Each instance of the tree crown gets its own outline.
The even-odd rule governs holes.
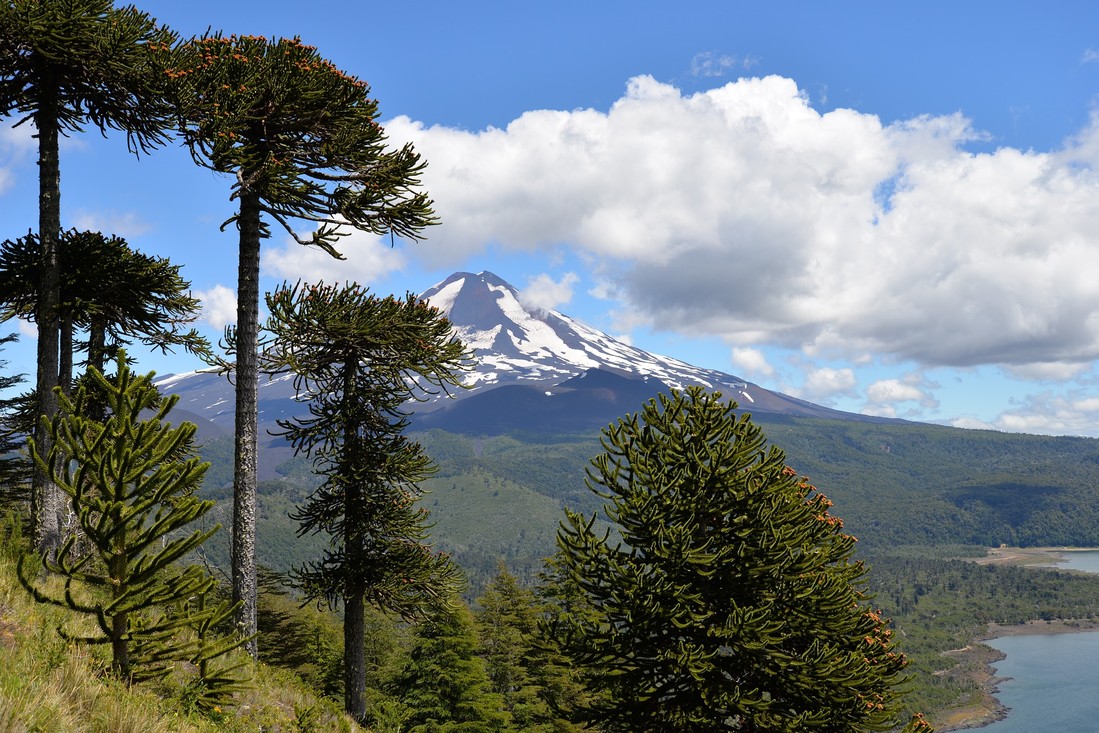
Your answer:
[[[134,7],[114,8],[112,0],[6,0],[0,3],[0,116],[19,114],[18,125],[43,115],[56,121],[62,131],[79,132],[89,123],[105,133],[109,128],[125,132],[132,152],[144,151],[165,141],[171,113],[163,95],[163,85],[154,70],[149,52],[154,48],[169,47],[177,40],[174,33]]]
[[[380,234],[385,232],[415,238],[423,228],[435,223],[428,196],[416,190],[424,164],[409,145],[389,151],[384,131],[376,120],[377,106],[366,83],[341,71],[298,38],[270,40],[262,36],[210,34],[184,42],[162,58],[163,72],[177,107],[180,128],[197,164],[236,177],[231,198],[258,196],[261,210],[275,219],[301,243],[317,245],[339,258],[334,243],[347,232],[345,226]],[[291,223],[295,219],[318,225],[309,238],[300,237]],[[223,226],[237,221],[234,215]]]

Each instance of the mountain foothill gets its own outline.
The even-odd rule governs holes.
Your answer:
[[[1094,487],[1099,484],[1099,441],[1084,438],[1036,436],[954,428],[842,412],[764,388],[738,376],[699,367],[629,345],[560,312],[527,306],[517,289],[491,272],[457,272],[421,294],[449,318],[458,336],[474,354],[474,366],[465,376],[466,388],[411,405],[411,429],[440,466],[437,475],[427,482],[436,544],[454,553],[475,578],[490,574],[501,557],[522,574],[533,574],[553,548],[553,539],[563,506],[592,511],[596,499],[584,484],[589,460],[599,451],[599,431],[667,389],[699,385],[723,394],[764,427],[769,441],[786,451],[788,462],[827,494],[864,551],[901,546],[998,545],[1099,546],[1099,502],[1094,502]],[[310,552],[307,547],[297,550],[280,496],[308,494],[312,473],[277,434],[276,421],[303,412],[288,376],[261,380],[259,395],[261,493],[266,491],[268,530],[260,529],[261,562],[283,570]],[[228,380],[204,372],[159,377],[161,391],[180,394],[178,414],[199,424],[198,436],[213,464],[206,491],[217,498],[227,496],[231,459],[233,392]]]

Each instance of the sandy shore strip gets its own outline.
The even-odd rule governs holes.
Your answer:
[[[1064,554],[1073,552],[1094,551],[1099,548],[1081,547],[1029,547],[1025,548],[1003,546],[989,549],[985,557],[971,559],[977,564],[1016,565],[1049,565],[1054,567],[1065,560]]]

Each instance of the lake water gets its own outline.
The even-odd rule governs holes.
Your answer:
[[[1058,569],[1068,569],[1094,573],[1099,573],[1099,550],[1074,550],[1072,551],[1063,551],[1062,556],[1066,561],[1057,563],[1053,566]]]
[[[997,676],[1012,678],[999,684],[998,699],[1010,709],[1007,718],[980,729],[984,733],[1034,733],[1038,731],[1055,731],[1059,733],[1097,733],[1099,726],[1099,632],[1026,635],[1004,637],[987,642],[991,646],[1005,653],[1007,658],[993,665]],[[1057,563],[1056,568],[1099,573],[1099,550],[1064,552],[1065,562]]]
[[[997,697],[1010,711],[1005,719],[980,729],[984,733],[1035,733],[1042,731],[1061,733],[1096,733],[1099,726],[1099,632],[1038,635],[1024,635],[999,638],[986,643],[1006,654],[1006,658],[994,665],[997,676],[1012,678],[1000,683]]]

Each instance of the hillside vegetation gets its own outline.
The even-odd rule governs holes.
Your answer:
[[[941,723],[950,711],[988,701],[986,691],[974,681],[974,664],[945,653],[984,637],[989,623],[1014,624],[1036,619],[1093,619],[1099,616],[1099,578],[1042,569],[983,566],[970,562],[991,546],[1099,546],[1099,441],[1080,438],[1032,436],[914,424],[879,424],[759,415],[752,418],[763,426],[770,441],[787,452],[788,461],[835,502],[834,512],[859,540],[859,554],[871,567],[869,582],[877,605],[901,633],[901,646],[912,660],[913,692],[907,703]],[[555,533],[566,506],[590,514],[602,501],[585,487],[585,470],[599,449],[598,434],[472,436],[433,430],[415,434],[439,464],[439,473],[427,482],[435,545],[453,553],[471,577],[469,598],[475,597],[494,572],[499,558],[526,583],[533,583],[554,548]],[[278,513],[309,488],[308,464],[292,460],[278,467],[286,478],[266,484],[260,533],[260,561],[284,570],[308,555],[318,538],[292,539],[290,523]]]
[[[110,646],[78,646],[65,642],[56,631],[60,625],[72,630],[91,630],[89,621],[77,621],[72,613],[35,602],[16,580],[15,557],[26,545],[10,532],[10,523],[0,550],[0,733],[202,733],[218,731],[253,733],[260,730],[289,732],[324,730],[350,732],[362,730],[341,713],[338,703],[319,694],[295,672],[264,664],[256,665],[248,688],[238,696],[235,707],[202,714],[196,706],[191,688],[174,678],[130,688],[110,674]]]
[[[901,545],[1042,546],[1099,546],[1099,439],[1023,435],[918,424],[881,424],[759,415],[752,416],[764,429],[770,442],[786,451],[789,463],[836,503],[834,513],[844,520],[846,529],[859,538],[862,551]],[[597,432],[549,436],[532,434],[483,437],[434,430],[413,434],[439,464],[439,474],[426,482],[436,545],[454,553],[477,585],[494,572],[496,558],[503,558],[520,577],[532,577],[553,549],[553,537],[564,506],[589,513],[601,503],[585,486],[585,469],[600,449]],[[266,485],[272,528],[280,522],[275,507],[279,496],[292,497],[308,490],[308,463],[294,459],[279,466],[288,479]],[[290,527],[283,524],[279,531],[259,540],[260,561],[278,569],[290,567],[297,555],[289,538]],[[206,457],[217,462],[218,446]]]

